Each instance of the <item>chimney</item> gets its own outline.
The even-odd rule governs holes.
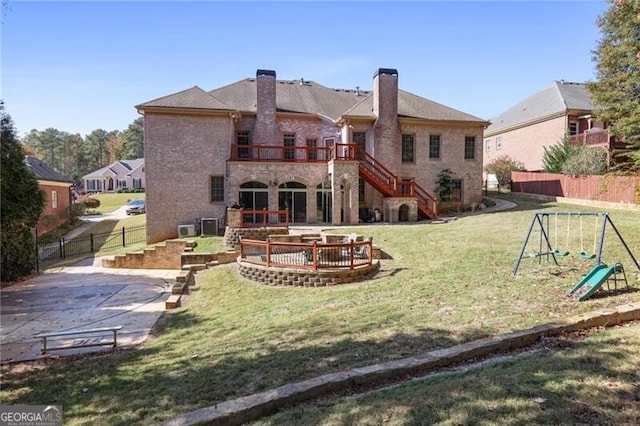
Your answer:
[[[380,68],[374,75],[373,91],[374,89],[373,105],[374,113],[378,119],[383,121],[392,120],[397,121],[398,107],[398,72],[396,69]]]
[[[401,158],[398,154],[401,144],[401,131],[398,116],[398,73],[396,69],[381,68],[374,74],[373,91],[373,111],[377,118],[374,127],[374,135],[373,152],[376,157],[385,158],[385,165],[397,173],[401,170]]]
[[[258,145],[273,145],[278,144],[277,138],[278,136],[278,128],[276,118],[276,72],[271,70],[257,70],[256,75],[256,79],[257,101],[256,106],[257,115],[253,134],[252,143]]]

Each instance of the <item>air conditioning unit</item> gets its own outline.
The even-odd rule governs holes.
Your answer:
[[[195,236],[195,225],[179,225],[178,228],[178,236],[181,237],[190,237]]]
[[[218,218],[201,218],[201,236],[218,236]]]

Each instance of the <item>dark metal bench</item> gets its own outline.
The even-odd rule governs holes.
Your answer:
[[[66,331],[42,333],[35,336],[42,339],[43,345],[42,354],[46,354],[48,351],[68,349],[84,347],[101,346],[112,346],[114,349],[117,345],[117,332],[122,329],[122,326],[115,326],[113,327],[108,327],[79,330],[70,330]],[[72,346],[67,346],[48,348],[47,345],[47,339],[57,337],[61,337],[90,334],[104,334],[108,332],[113,332],[113,341],[102,341],[102,338],[98,339],[91,339],[87,341],[81,341],[80,344],[75,344]]]

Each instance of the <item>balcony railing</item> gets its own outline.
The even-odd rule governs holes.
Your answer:
[[[418,201],[418,209],[426,216],[432,218],[437,217],[437,201],[434,196],[413,181],[401,188],[398,176],[385,167],[381,162],[377,160],[356,144],[336,144],[331,147],[268,146],[262,145],[243,145],[233,144],[231,160],[236,161],[320,162],[326,162],[330,160],[345,161],[359,161],[360,176],[371,185],[386,196],[410,195],[416,197]]]
[[[290,220],[290,214],[289,210],[268,210],[264,209],[260,210],[241,209],[241,220],[240,224],[242,228],[257,227],[284,227],[288,228]]]
[[[589,131],[571,136],[570,138],[571,144],[576,145],[586,145],[592,147],[603,147],[609,149],[610,145],[614,138],[610,136],[608,131],[603,129],[591,129]]]
[[[231,149],[231,161],[259,161],[263,162],[267,161],[278,162],[326,162],[330,160],[331,147],[325,147],[278,146],[268,145],[244,145],[232,144]]]

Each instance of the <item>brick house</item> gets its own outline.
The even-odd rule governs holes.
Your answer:
[[[589,92],[585,84],[568,82],[563,80],[554,82],[510,108],[492,120],[492,124],[484,132],[484,152],[483,161],[485,166],[496,158],[506,155],[518,163],[523,170],[536,171],[543,169],[544,147],[554,145],[561,141],[564,136],[568,134],[575,145],[585,143],[591,147],[601,147],[606,149],[609,156],[622,147],[614,137],[609,135],[607,124],[600,121],[594,116],[594,106]]]
[[[45,208],[37,224],[37,234],[41,235],[50,231],[64,224],[70,220],[71,216],[70,207],[73,201],[71,189],[73,185],[73,181],[65,176],[52,169],[37,158],[32,156],[26,156],[24,161],[28,168],[37,180],[39,188],[43,191],[45,200]]]
[[[256,76],[208,92],[196,87],[138,105],[137,110],[144,115],[145,156],[147,180],[147,242],[152,243],[177,236],[178,225],[192,224],[200,217],[224,219],[227,207],[238,203],[249,209],[290,210],[293,223],[355,224],[377,212],[387,222],[408,221],[437,216],[437,206],[432,191],[437,174],[445,168],[452,171],[457,184],[457,196],[464,205],[479,202],[482,197],[482,140],[487,121],[398,89],[398,71],[380,68],[373,77],[373,90],[332,89],[308,80],[277,80],[275,71],[258,70]]]
[[[119,160],[111,164],[82,177],[84,188],[86,192],[116,192],[120,189],[145,189],[145,162],[143,158],[129,160]]]

